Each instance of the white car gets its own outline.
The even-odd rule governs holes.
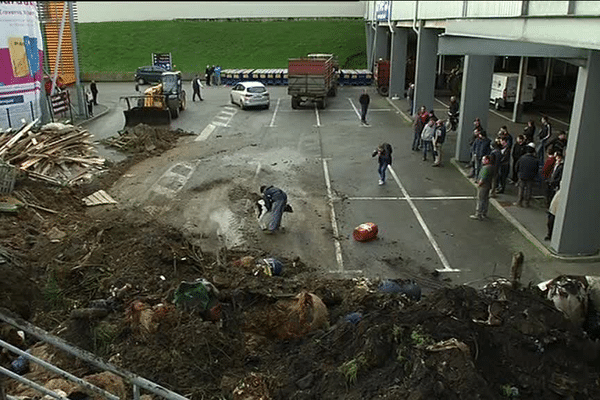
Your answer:
[[[238,104],[243,109],[250,107],[259,106],[268,109],[270,105],[270,98],[268,90],[261,82],[253,81],[246,82],[238,82],[232,89],[230,95],[231,104]]]

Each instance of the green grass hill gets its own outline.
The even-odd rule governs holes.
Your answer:
[[[78,24],[78,40],[81,72],[85,73],[98,72],[134,72],[137,67],[151,64],[152,52],[172,53],[173,62],[179,70],[190,73],[197,72],[203,73],[207,64],[217,64],[225,68],[286,68],[288,58],[301,57],[309,53],[333,53],[338,56],[341,68],[366,68],[366,45],[364,20],[360,19],[332,19],[255,21],[241,20],[186,20],[83,23]]]

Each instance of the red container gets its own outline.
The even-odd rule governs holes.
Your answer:
[[[356,241],[363,242],[369,241],[375,239],[378,233],[378,226],[374,223],[368,222],[360,225],[355,228],[353,232],[353,237]]]

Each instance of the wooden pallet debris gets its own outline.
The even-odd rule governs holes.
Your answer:
[[[115,200],[103,190],[99,190],[88,197],[83,198],[84,203],[88,206],[91,206],[107,204],[118,204]]]
[[[25,172],[31,177],[60,185],[73,185],[81,182],[92,174],[103,170],[105,160],[98,156],[91,139],[92,135],[86,130],[79,126],[57,123],[46,124],[40,128],[34,127],[38,120],[24,125],[20,129],[0,132],[0,157],[9,164]]]

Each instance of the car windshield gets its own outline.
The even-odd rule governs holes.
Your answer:
[[[176,91],[177,81],[177,76],[173,74],[162,75],[163,91],[164,93],[168,93]]]
[[[265,87],[248,87],[247,91],[249,92],[247,93],[263,93],[267,91]]]

